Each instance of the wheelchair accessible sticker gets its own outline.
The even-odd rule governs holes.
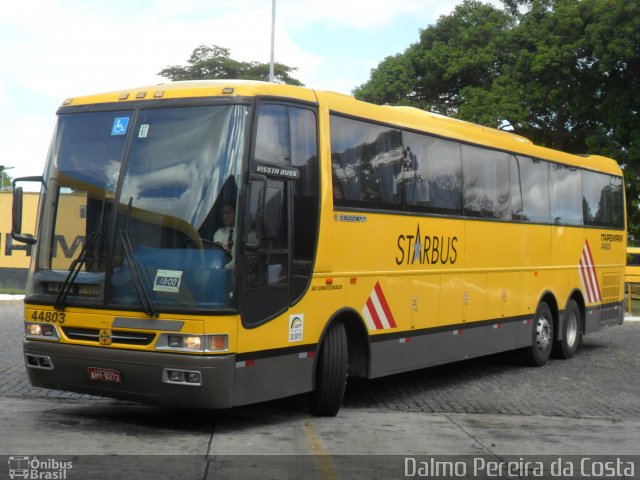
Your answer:
[[[129,121],[129,117],[117,117],[114,121],[111,134],[112,136],[121,135],[125,135],[126,133]]]

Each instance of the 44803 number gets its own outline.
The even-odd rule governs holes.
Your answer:
[[[32,321],[39,322],[52,323],[56,323],[63,324],[65,321],[65,312],[35,310],[30,317]]]

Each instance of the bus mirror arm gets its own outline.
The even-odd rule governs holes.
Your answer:
[[[45,186],[43,176],[31,176],[29,177],[22,177],[13,179],[12,182],[13,195],[12,202],[12,223],[11,238],[19,242],[31,245],[34,245],[38,240],[32,236],[22,235],[22,228],[23,206],[23,187],[16,187],[16,182],[40,182]]]

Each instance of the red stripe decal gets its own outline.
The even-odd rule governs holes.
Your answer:
[[[377,282],[374,289],[378,297],[378,299],[382,307],[388,322],[391,328],[396,328],[397,326],[386,299],[384,295],[380,286],[379,282]]]
[[[382,329],[384,328],[381,322],[379,317],[372,300],[373,299],[369,298],[368,299],[366,303],[366,306],[371,316],[374,323],[376,329]]]
[[[588,240],[586,242],[585,240],[587,250],[589,257],[591,268],[595,282],[596,292],[596,296],[598,300],[601,300],[601,292],[597,276],[595,269],[595,266],[593,258]]]

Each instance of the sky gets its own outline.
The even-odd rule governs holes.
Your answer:
[[[185,65],[193,50],[200,45],[218,45],[230,49],[232,59],[269,63],[270,53],[272,0],[37,0],[5,2],[0,11],[0,164],[14,169],[6,171],[12,177],[42,174],[55,121],[55,112],[65,98],[165,82],[157,73],[168,65]],[[350,94],[355,87],[367,81],[373,68],[386,57],[402,52],[419,39],[419,30],[435,23],[440,16],[450,13],[461,0],[276,0],[275,61],[298,69],[293,75],[308,87]]]

